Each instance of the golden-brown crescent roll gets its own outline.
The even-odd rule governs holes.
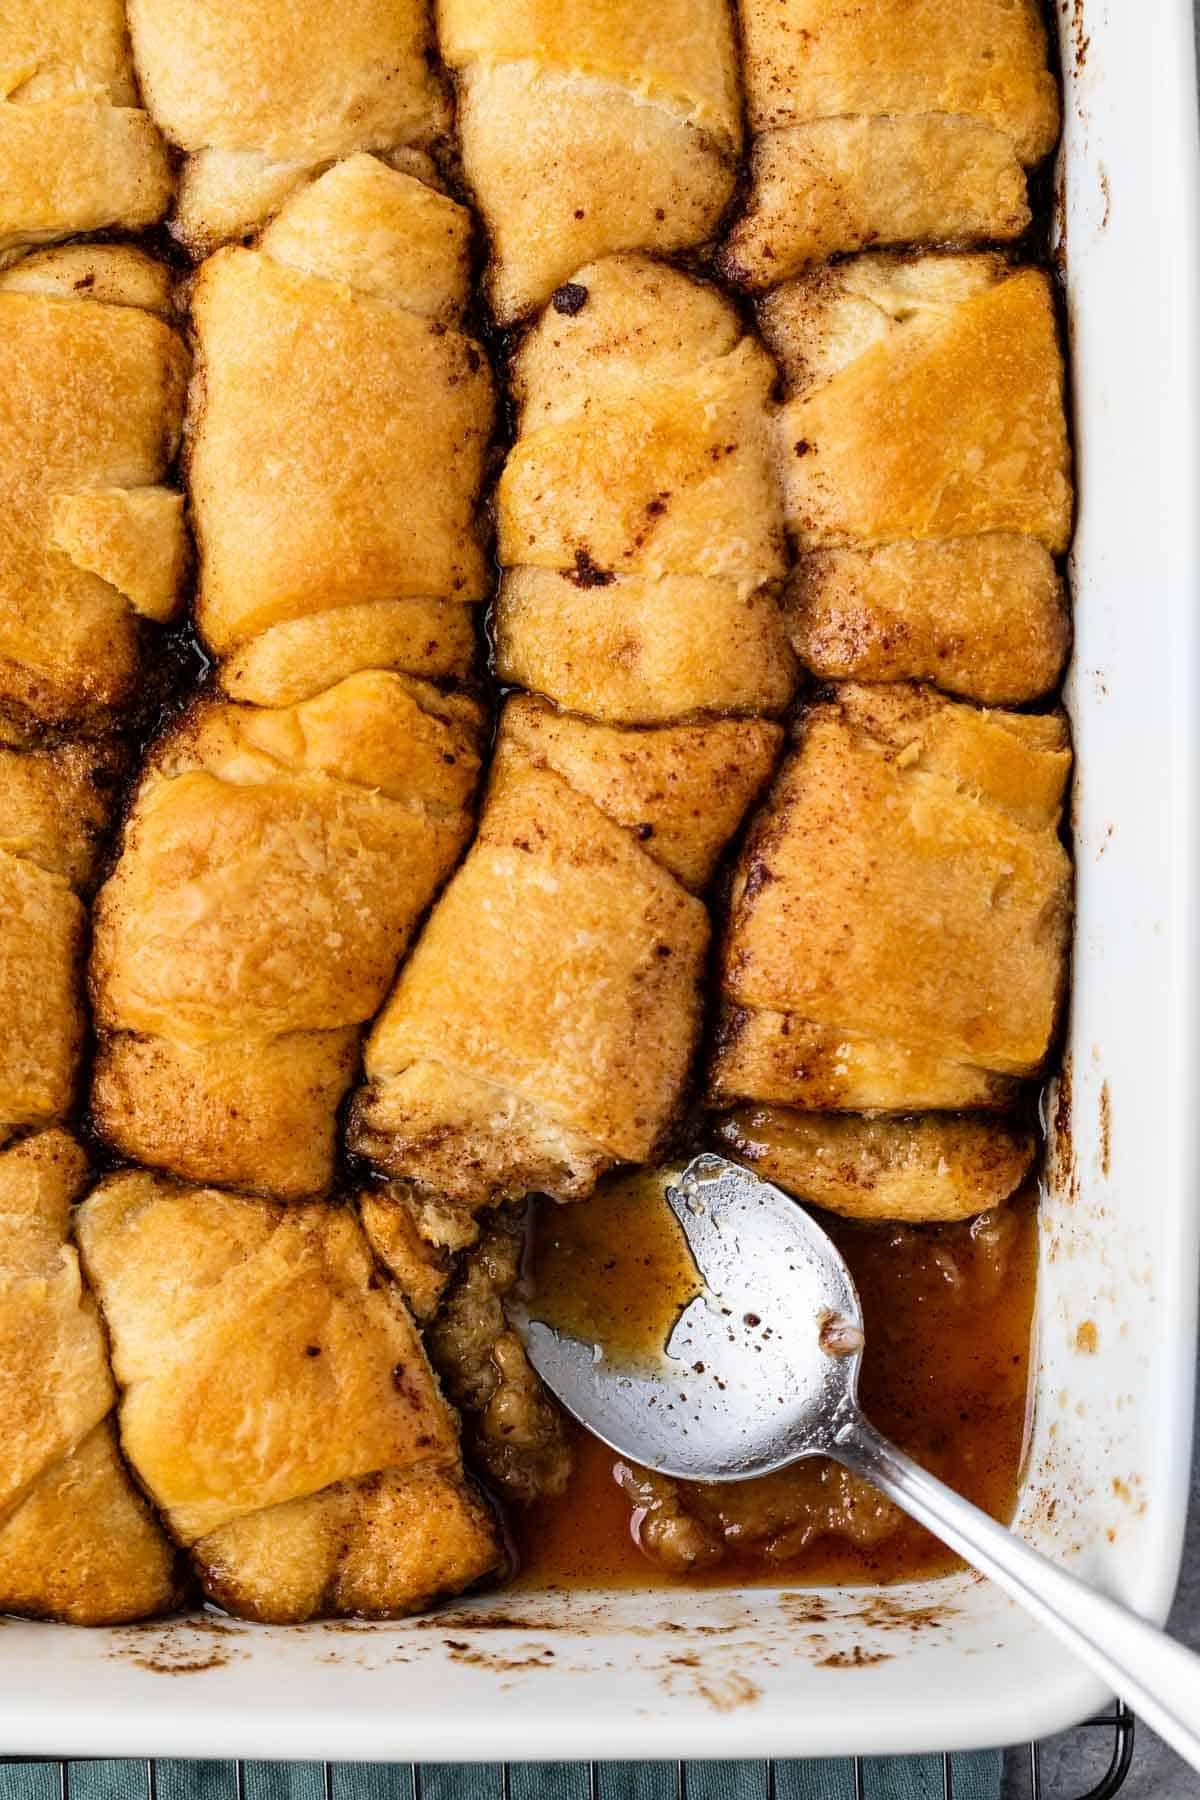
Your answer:
[[[359,154],[296,191],[255,247],[219,250],[202,268],[195,283],[193,315],[200,361],[193,399],[191,493],[200,558],[198,624],[219,654],[242,653],[237,680],[251,682],[249,697],[264,700],[268,656],[283,686],[268,696],[276,704],[297,694],[296,672],[320,655],[330,676],[376,664],[441,674],[464,642],[462,624],[446,625],[447,607],[483,597],[488,579],[474,519],[492,421],[491,377],[480,348],[453,327],[468,294],[467,218],[463,209],[414,177]],[[257,659],[246,649],[248,639],[289,625]],[[326,626],[299,633],[297,622],[330,613]]]
[[[225,0],[129,0],[129,20],[137,69],[147,106],[170,142],[191,153],[184,166],[179,212],[173,227],[191,250],[202,255],[224,239],[256,230],[307,173],[350,152],[429,143],[446,129],[449,108],[431,63],[432,37],[426,0],[350,0],[333,10],[318,0],[259,0],[252,6]]]
[[[727,0],[668,0],[649,8],[632,0],[517,0],[499,7],[486,0],[438,0],[439,48],[457,78],[459,131],[464,169],[488,228],[492,253],[487,289],[495,313],[505,323],[545,305],[554,289],[583,264],[613,252],[640,250],[666,254],[711,240],[733,191],[741,125],[732,22]]]
[[[717,1135],[736,1158],[803,1200],[848,1217],[870,1220],[922,1222],[969,1218],[1007,1201],[1028,1174],[1036,1148],[1031,1131],[994,1118],[930,1113],[913,1119],[815,1114],[769,1106],[739,1108],[718,1123]]]
[[[468,857],[437,905],[367,1043],[367,1088],[356,1102],[350,1141],[384,1167],[476,1208],[536,1188],[567,1198],[580,1197],[613,1161],[646,1159],[676,1110],[699,1028],[699,983],[709,935],[706,910],[653,855],[655,842],[600,810],[606,782],[618,780],[611,764],[593,770],[586,792],[577,784],[564,745],[550,745],[558,764],[505,721],[479,831]],[[674,810],[666,792],[655,804]]]
[[[0,17],[0,265],[13,248],[115,227],[137,230],[156,222],[166,210],[172,185],[166,150],[149,116],[139,108],[128,52],[122,0],[7,0]]]
[[[1063,373],[1049,281],[1043,273],[983,256],[861,257],[788,284],[765,299],[760,310],[766,338],[784,366],[790,395],[779,416],[779,456],[787,521],[802,554],[789,602],[795,648],[818,675],[831,678],[927,679],[986,702],[1024,702],[1048,690],[1058,675],[1069,639],[1065,601],[1053,558],[1067,547],[1072,515],[1070,460],[1063,400]]]
[[[68,1239],[71,1203],[83,1186],[87,1162],[67,1133],[52,1129],[0,1150],[0,1413],[5,1449],[0,1479],[0,1610],[96,1625],[140,1618],[168,1610],[179,1595],[174,1553],[121,1462],[111,1415],[116,1399],[100,1323]]]
[[[1048,155],[1058,131],[1058,99],[1038,0],[852,0],[740,0],[743,65],[753,143],[749,202],[721,251],[726,276],[754,289],[767,288],[832,255],[879,244],[972,243],[1017,237],[1030,223],[1024,169]]]
[[[504,1558],[494,1520],[462,1472],[457,1421],[440,1394],[408,1311],[380,1275],[352,1212],[313,1204],[292,1208],[174,1184],[137,1171],[110,1178],[83,1205],[78,1223],[81,1249],[111,1334],[124,1453],[179,1541],[188,1548],[209,1596],[238,1615],[283,1622],[345,1612],[386,1618],[414,1611],[501,1568]]]
[[[77,743],[53,749],[0,748],[0,1032],[0,1136],[15,1127],[46,1123],[64,1115],[71,1104],[84,1025],[82,1009],[82,954],[87,912],[80,897],[91,882],[102,835],[107,827],[120,760],[110,749]]]
[[[183,497],[162,484],[178,443],[187,357],[175,332],[145,309],[163,298],[154,263],[132,247],[78,247],[35,254],[0,276],[0,707],[11,719],[34,722],[100,724],[136,691],[140,618],[163,620],[173,608],[184,561]]]
[[[564,705],[613,722],[655,724],[705,710],[780,710],[790,697],[796,675],[771,587],[787,568],[767,406],[776,371],[727,302],[711,288],[642,257],[624,256],[582,268],[525,339],[512,366],[520,429],[496,492],[499,551],[505,572],[496,609],[497,665],[501,679],[525,682]]]
[[[1048,1051],[1063,989],[1070,914],[1070,865],[1057,830],[1070,759],[1065,722],[1059,714],[1043,716],[978,711],[907,686],[868,688],[847,684],[808,712],[799,747],[782,772],[745,848],[736,879],[721,966],[723,995],[730,1008],[786,1016],[789,1031],[817,1027],[828,1051],[842,1037],[870,1040],[872,1057],[855,1059],[853,1107],[903,1110],[974,1103],[963,1092],[978,1075],[1033,1076]],[[770,1095],[742,1086],[744,1097],[827,1107],[838,1099],[806,1092],[807,1067],[801,1058],[795,1092],[779,1092],[782,1058],[775,1063],[776,1086]],[[733,1093],[738,1033],[717,1048],[714,1088],[721,1096]],[[919,1059],[910,1093],[892,1046]],[[960,1070],[940,1093],[937,1065]],[[876,1058],[884,1078],[872,1092]]]
[[[96,905],[92,980],[100,1043],[92,1102],[99,1128],[128,1155],[183,1175],[290,1197],[322,1191],[331,1175],[336,1106],[352,1075],[360,1027],[383,1001],[412,929],[456,859],[470,828],[469,807],[478,773],[481,715],[476,703],[392,672],[367,670],[291,707],[260,709],[203,700],[161,741],[148,763],[127,824],[123,852]]]

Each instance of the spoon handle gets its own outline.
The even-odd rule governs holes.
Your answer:
[[[1093,1669],[1193,1768],[1200,1769],[1200,1657],[1046,1558],[922,1468],[874,1428],[861,1413],[854,1412],[839,1429],[829,1452],[849,1469],[873,1482],[883,1493],[1004,1590]]]

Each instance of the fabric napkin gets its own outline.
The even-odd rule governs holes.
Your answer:
[[[330,1779],[333,1800],[505,1800],[501,1765],[422,1764],[416,1797],[409,1763],[392,1764],[333,1764]],[[864,1765],[865,1800],[943,1800],[941,1757],[869,1758]],[[155,1767],[157,1800],[237,1800],[235,1765],[227,1761],[160,1761]],[[854,1800],[852,1763],[842,1759],[780,1762],[776,1765],[776,1800]],[[677,1800],[677,1766],[674,1762],[602,1763],[597,1766],[597,1800]],[[72,1762],[69,1771],[69,1800],[147,1800],[147,1764],[136,1761]],[[247,1762],[244,1771],[245,1800],[325,1800],[324,1771],[319,1763]],[[766,1766],[761,1762],[688,1763],[687,1800],[767,1800]],[[522,1763],[510,1765],[510,1800],[590,1800],[587,1764]],[[998,1751],[953,1757],[953,1800],[1000,1800],[1003,1758]],[[14,1764],[0,1767],[0,1800],[60,1800],[59,1772],[54,1764]]]

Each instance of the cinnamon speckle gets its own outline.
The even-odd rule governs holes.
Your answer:
[[[552,296],[552,305],[558,314],[575,317],[587,303],[589,296],[589,289],[581,283],[569,282],[557,287]]]
[[[567,572],[566,578],[579,588],[587,589],[609,585],[615,578],[612,572],[601,569],[592,559],[587,548],[576,548],[574,559],[575,565],[573,570]]]

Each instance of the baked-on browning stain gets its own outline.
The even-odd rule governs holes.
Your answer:
[[[1111,1095],[1108,1081],[1104,1080],[1101,1085],[1099,1104],[1099,1161],[1102,1175],[1107,1178],[1110,1172],[1111,1158],[1111,1132],[1112,1122]]]
[[[127,1660],[148,1672],[173,1676],[202,1673],[227,1666],[230,1659],[228,1652],[214,1651],[193,1661],[178,1661],[157,1657],[130,1655]]]
[[[836,1651],[818,1660],[816,1666],[820,1667],[840,1669],[872,1666],[892,1659],[892,1652],[867,1652],[859,1645],[855,1645],[850,1650]]]

